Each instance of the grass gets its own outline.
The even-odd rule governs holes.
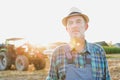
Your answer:
[[[113,58],[114,59],[120,59],[120,54],[106,54],[106,57],[109,59]]]

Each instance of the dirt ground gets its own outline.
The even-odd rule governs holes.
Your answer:
[[[49,67],[49,60],[47,57],[46,62],[47,60],[46,68],[42,70],[35,70],[34,66],[32,65],[30,65],[28,71],[22,71],[12,70],[0,71],[0,80],[45,80],[46,77],[48,73]],[[120,80],[120,59],[108,59],[110,72],[112,80]]]
[[[120,59],[108,59],[109,67],[110,72],[112,80],[120,80]]]

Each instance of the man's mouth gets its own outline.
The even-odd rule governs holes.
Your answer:
[[[75,31],[71,31],[74,33],[80,32],[77,30],[73,30]]]

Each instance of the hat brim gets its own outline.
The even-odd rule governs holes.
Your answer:
[[[73,16],[82,16],[85,20],[87,24],[89,21],[89,19],[87,15],[83,14],[76,14],[74,15],[70,15],[66,17],[65,16],[62,20],[62,23],[66,28],[67,24],[67,19]]]

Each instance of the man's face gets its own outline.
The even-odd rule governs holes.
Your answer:
[[[83,38],[84,37],[84,33],[88,26],[83,17],[81,16],[73,16],[67,19],[67,25],[66,29],[68,32],[71,38]]]

